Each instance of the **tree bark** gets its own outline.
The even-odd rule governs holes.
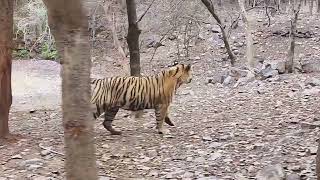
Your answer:
[[[320,141],[319,141],[317,153],[316,162],[316,167],[317,179],[320,180]]]
[[[0,0],[0,138],[6,137],[9,133],[8,121],[9,119],[9,113],[12,102],[11,77],[12,58],[13,32],[13,6],[14,0]]]
[[[309,0],[309,11],[310,15],[313,15],[313,10],[314,0]]]
[[[135,0],[126,0],[127,9],[128,21],[129,26],[128,29],[127,41],[130,55],[130,74],[133,76],[140,76],[140,59],[139,42],[139,38],[141,31],[138,26],[136,10],[136,5]]]
[[[317,155],[316,163],[317,167],[317,176],[318,178],[316,179],[320,180],[320,142],[319,140]]]
[[[232,67],[235,63],[235,60],[236,58],[233,53],[230,47],[228,40],[227,35],[225,31],[224,26],[222,23],[222,22],[218,16],[215,12],[215,10],[213,4],[211,0],[201,0],[202,2],[206,7],[217,22],[220,28],[223,40],[224,43],[229,57],[231,61],[231,63]]]
[[[291,73],[293,72],[294,58],[295,40],[296,33],[296,29],[297,21],[298,17],[302,2],[300,0],[297,10],[294,9],[294,3],[292,6],[293,16],[291,20],[290,40],[290,43],[288,55],[288,59],[285,64],[286,73]]]
[[[250,68],[251,68],[255,67],[256,63],[255,64],[253,53],[254,53],[253,46],[253,40],[251,32],[251,25],[246,12],[244,4],[245,4],[245,0],[238,0],[241,11],[242,19],[244,23],[246,31],[246,41],[247,47],[246,51],[247,61]]]
[[[317,0],[317,13],[320,13],[320,0]]]
[[[66,158],[65,164],[66,176],[68,180],[94,180],[98,179],[97,173],[94,142],[93,123],[93,118],[90,112],[91,111],[90,98],[91,94],[90,79],[90,70],[91,66],[89,37],[88,26],[88,20],[80,0],[43,0],[48,10],[48,19],[51,30],[55,38],[58,49],[63,49],[62,60],[62,103],[63,117],[64,135]]]

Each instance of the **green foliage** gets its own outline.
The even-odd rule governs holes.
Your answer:
[[[44,43],[41,49],[41,54],[42,58],[46,59],[55,60],[58,58],[58,54],[57,50],[51,47],[48,43]]]
[[[20,49],[19,50],[15,50],[14,49],[13,54],[14,57],[23,58],[21,59],[25,58],[29,58],[29,50],[25,49]]]

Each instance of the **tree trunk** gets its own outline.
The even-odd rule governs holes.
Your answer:
[[[235,63],[235,60],[236,58],[233,53],[230,47],[228,40],[227,35],[225,31],[224,26],[222,23],[222,22],[218,16],[215,12],[215,10],[213,4],[211,0],[201,0],[202,2],[206,7],[217,22],[220,28],[222,35],[223,40],[228,54],[231,61],[231,63],[232,67]]]
[[[9,129],[8,125],[9,113],[12,102],[11,79],[12,54],[13,36],[13,6],[14,0],[1,0],[0,3],[0,138],[3,138],[9,134]]]
[[[285,64],[286,73],[291,73],[293,72],[294,58],[295,40],[296,33],[296,29],[297,21],[298,17],[302,2],[300,0],[297,10],[294,9],[294,3],[292,6],[293,16],[291,20],[290,40],[290,45],[288,55],[288,59]]]
[[[251,68],[255,67],[256,63],[255,64],[253,53],[254,53],[253,46],[253,40],[251,32],[251,25],[246,12],[244,4],[245,4],[245,0],[238,0],[241,11],[242,19],[245,25],[246,33],[246,41],[247,47],[246,51],[247,61],[250,68]]]
[[[68,180],[94,180],[98,179],[97,173],[94,142],[93,123],[93,118],[90,112],[91,111],[90,98],[91,94],[90,79],[90,70],[91,66],[88,24],[88,19],[84,12],[81,1],[77,0],[43,0],[48,10],[48,19],[51,30],[55,38],[58,49],[63,49],[62,60],[62,103],[63,117],[64,135],[66,158],[65,164],[66,176]]]
[[[317,153],[316,162],[316,167],[317,179],[320,180],[320,141],[319,141]]]
[[[139,36],[141,32],[141,31],[138,26],[136,10],[136,5],[135,0],[126,0],[127,9],[128,21],[129,26],[128,29],[127,41],[130,55],[130,74],[133,76],[140,76],[140,61],[139,42]]]
[[[309,11],[310,15],[313,15],[313,9],[314,1],[313,0],[309,0]]]
[[[316,163],[317,167],[317,176],[318,178],[316,179],[320,180],[320,142],[319,140],[317,155]]]

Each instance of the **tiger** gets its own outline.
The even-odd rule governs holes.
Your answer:
[[[168,114],[170,104],[176,91],[181,85],[190,83],[192,79],[192,72],[191,65],[177,64],[166,69],[155,75],[149,76],[119,76],[96,79],[92,79],[91,83],[93,88],[92,90],[91,103],[96,106],[96,111],[92,113],[95,119],[99,118],[104,112],[104,117],[103,126],[113,135],[120,135],[123,133],[113,128],[112,123],[119,109],[134,111],[141,111],[145,109],[154,109],[156,118],[156,128],[159,134],[164,134],[163,127],[164,122],[170,126],[174,126]]]

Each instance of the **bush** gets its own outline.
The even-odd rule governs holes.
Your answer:
[[[58,58],[58,54],[57,50],[51,47],[48,43],[44,43],[41,50],[41,54],[42,58],[46,59],[55,60]]]
[[[57,59],[57,51],[50,47],[54,47],[54,41],[53,37],[50,32],[50,29],[48,25],[47,14],[46,8],[42,1],[43,0],[20,0],[18,5],[16,7],[14,18],[15,32],[15,36],[16,40],[18,39],[22,41],[22,47],[15,47],[20,49],[16,50],[15,54],[17,57],[24,58],[28,57],[30,53],[35,53],[33,52],[39,53],[43,58],[50,59]]]

